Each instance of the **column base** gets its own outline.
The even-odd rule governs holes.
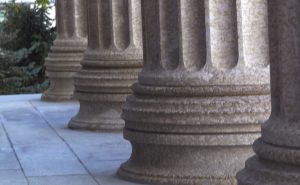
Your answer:
[[[54,41],[54,45],[51,47],[51,51],[46,59],[45,65],[46,67],[46,74],[50,82],[50,87],[46,90],[42,96],[42,100],[51,101],[60,101],[69,100],[73,99],[74,89],[75,90],[73,77],[75,74],[81,67],[80,63],[82,59],[84,50],[86,48],[84,39],[76,40],[65,40],[59,39]]]
[[[123,120],[119,118],[119,114],[118,116],[117,114],[115,118],[107,118],[103,117],[103,118],[94,119],[84,120],[77,117],[81,117],[79,116],[78,116],[72,119],[69,123],[68,127],[75,130],[82,130],[101,131],[120,131],[123,129],[124,125],[125,124]]]
[[[140,183],[176,185],[190,185],[194,184],[205,185],[236,185],[235,175],[243,166],[246,159],[254,153],[250,145],[230,145],[222,144],[210,145],[205,145],[204,140],[209,139],[213,141],[215,136],[212,135],[212,137],[203,135],[191,134],[186,135],[184,134],[172,134],[136,133],[136,131],[129,131],[125,129],[124,134],[125,138],[130,140],[132,145],[132,154],[130,159],[121,166],[117,173],[122,179]],[[138,143],[137,140],[143,142],[145,143]]]
[[[42,94],[42,98],[41,99],[45,101],[65,101],[74,99],[74,95],[73,97],[74,92],[74,88],[73,81],[72,77],[67,77],[63,78],[54,78],[56,79],[51,78],[50,81],[50,87]]]
[[[118,174],[123,178],[131,181],[154,184],[179,185],[236,185],[237,183],[235,179],[236,173],[244,167],[244,161],[254,154],[252,148],[252,144],[260,135],[260,123],[267,119],[270,108],[269,103],[270,97],[264,94],[259,91],[255,93],[254,88],[248,87],[253,91],[244,91],[252,94],[243,94],[241,87],[230,88],[216,87],[211,91],[210,87],[158,87],[137,84],[133,86],[134,94],[128,97],[124,106],[122,116],[126,123],[124,131],[124,138],[132,143],[132,153],[130,159],[120,167]],[[209,91],[217,93],[210,95]]]
[[[300,183],[300,160],[299,162],[300,150],[296,147],[292,147],[276,145],[266,142],[263,138],[259,138],[254,142],[253,147],[256,156],[249,159],[246,163],[245,169],[238,173],[237,177],[240,185],[299,185]]]
[[[127,167],[125,163],[117,172],[120,177],[121,178],[127,181],[130,181],[140,183],[147,183],[159,185],[193,185],[191,184],[200,185],[237,185],[237,183],[234,177],[228,178],[218,178],[220,179],[209,177],[199,177],[195,178],[183,177],[177,176],[179,177],[169,176],[157,176],[150,174],[145,174],[135,173],[131,171],[127,171]]]
[[[42,94],[41,99],[43,101],[65,101],[72,100],[74,99],[73,94],[71,95],[65,95],[57,94],[47,93],[46,92]]]
[[[92,94],[76,93],[76,97],[80,103],[80,109],[78,113],[69,123],[69,128],[74,129],[82,130],[101,131],[120,131],[124,128],[125,122],[120,118],[122,104],[125,100],[126,95]]]
[[[300,166],[295,165],[291,165],[283,163],[280,163],[268,160],[262,159],[256,156],[254,156],[247,161],[245,169],[238,173],[237,175],[238,185],[299,185],[300,183]]]

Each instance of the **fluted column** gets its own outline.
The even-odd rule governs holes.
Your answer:
[[[76,129],[107,130],[122,129],[124,126],[124,121],[120,119],[121,107],[125,100],[126,96],[131,93],[130,86],[136,81],[138,72],[140,72],[142,65],[142,39],[141,16],[141,0],[88,0],[88,17],[89,21],[88,30],[88,47],[85,53],[82,65],[83,67],[75,77],[75,86],[76,90],[75,94],[80,102],[80,109],[78,114],[70,121],[69,127]]]
[[[68,100],[73,98],[74,87],[73,82],[73,77],[76,71],[80,70],[80,62],[82,59],[84,50],[86,49],[87,41],[87,29],[86,0],[57,0],[56,5],[57,37],[46,60],[45,67],[46,65],[46,73],[49,79],[50,83],[50,87],[43,93],[42,99],[47,100]]]
[[[167,184],[236,185],[235,173],[243,167],[245,159],[252,154],[251,146],[253,142],[260,134],[260,124],[268,118],[270,110],[269,81],[269,62],[268,47],[266,1],[260,0],[161,0],[144,0],[142,5],[144,52],[144,66],[138,81],[133,87],[133,95],[128,97],[123,109],[123,117],[125,121],[124,137],[132,143],[132,153],[130,159],[120,167],[118,174],[125,179],[156,184]]]
[[[300,1],[296,0],[273,0],[268,2],[269,10],[270,59],[271,61],[271,92],[272,112],[270,118],[262,126],[262,136],[255,142],[253,147],[256,154],[247,161],[245,169],[237,174],[239,185],[300,185],[300,127],[300,101],[299,103],[300,92],[300,21],[299,17],[300,13]]]

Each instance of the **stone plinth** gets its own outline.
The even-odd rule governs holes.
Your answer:
[[[142,65],[142,39],[141,16],[141,0],[88,0],[88,16],[89,20],[88,31],[88,47],[85,53],[83,62],[81,63],[83,67],[75,77],[75,86],[76,90],[75,94],[80,102],[80,109],[78,114],[70,121],[69,127],[75,129],[104,130],[121,130],[124,126],[124,121],[120,119],[121,107],[125,100],[126,96],[131,93],[130,86],[136,81],[138,72],[140,72]]]
[[[245,159],[252,155],[251,146],[254,140],[260,136],[260,124],[266,120],[270,113],[268,36],[267,31],[267,6],[266,1],[257,0],[241,1],[228,0],[224,1],[214,0],[207,1],[191,0],[176,1],[172,0],[144,0],[142,5],[144,52],[144,66],[138,81],[133,87],[133,95],[129,96],[124,106],[122,116],[125,121],[124,137],[132,143],[132,153],[130,159],[120,167],[118,174],[127,180],[157,184],[171,184],[190,185],[194,184],[209,185],[236,185],[235,173],[243,167]]]
[[[86,49],[87,41],[86,0],[57,0],[56,10],[57,14],[56,18],[57,24],[57,37],[46,60],[45,67],[46,65],[46,74],[50,81],[50,87],[46,90],[42,96],[42,100],[49,100],[53,101],[66,100],[72,99],[74,90],[73,79],[74,74],[80,69],[80,62],[82,59],[84,50]]]
[[[262,126],[262,136],[255,142],[253,147],[256,155],[247,161],[245,169],[238,173],[237,177],[239,185],[300,185],[300,127],[300,102],[298,101],[300,96],[300,62],[300,43],[298,39],[300,39],[300,23],[299,19],[300,9],[300,1],[296,0],[274,0],[268,1],[269,13],[270,56],[271,66],[271,92],[272,112],[270,118]]]

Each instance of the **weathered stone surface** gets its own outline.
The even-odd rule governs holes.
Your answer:
[[[142,39],[141,16],[141,0],[120,0],[116,1],[106,0],[88,0],[88,16],[89,20],[88,31],[88,47],[85,53],[82,64],[83,68],[79,71],[75,77],[75,82],[76,96],[80,102],[80,111],[70,122],[69,127],[75,129],[104,130],[111,130],[122,129],[124,126],[124,122],[120,117],[122,104],[125,100],[126,96],[131,93],[130,86],[136,81],[138,72],[140,72],[142,65]]]
[[[86,0],[59,0],[56,7],[57,9],[57,37],[52,47],[45,64],[46,68],[46,73],[50,81],[50,86],[47,91],[45,91],[42,97],[43,100],[67,100],[73,98],[74,87],[73,82],[73,77],[76,71],[80,70],[80,62],[82,59],[84,50],[86,49],[87,41],[87,29]]]
[[[258,0],[227,1],[212,0],[208,1],[190,0],[146,0],[142,2],[144,53],[144,67],[139,76],[139,80],[133,87],[133,95],[128,97],[123,109],[123,117],[125,121],[124,137],[131,142],[133,148],[131,158],[119,168],[118,174],[122,177],[129,180],[157,184],[171,184],[232,185],[236,184],[235,173],[243,167],[245,159],[252,155],[251,145],[260,134],[260,124],[268,118],[270,110],[268,52],[261,52],[268,50],[267,20],[267,6],[266,1]],[[252,42],[251,37],[259,42]]]
[[[270,118],[262,126],[262,136],[255,142],[253,147],[256,155],[247,161],[245,169],[238,173],[237,177],[239,185],[298,185],[300,182],[300,148],[300,105],[299,101],[300,91],[300,66],[299,59],[300,45],[299,41],[300,37],[300,23],[299,19],[300,9],[300,1],[296,0],[274,0],[268,1],[269,11],[269,21],[271,68],[271,92],[272,112]]]

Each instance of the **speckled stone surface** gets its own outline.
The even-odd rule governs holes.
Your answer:
[[[172,0],[144,0],[142,4],[144,51],[144,66],[138,81],[133,87],[133,95],[128,97],[124,106],[122,116],[125,121],[124,137],[132,143],[132,153],[130,159],[120,167],[118,173],[122,178],[132,181],[156,184],[181,185],[199,184],[204,185],[236,185],[235,175],[244,165],[244,161],[253,154],[251,147],[253,141],[260,136],[260,124],[266,120],[270,113],[269,61],[268,48],[267,19],[267,1],[259,0],[224,1],[214,0],[207,1],[191,0],[176,1]]]
[[[141,14],[141,0],[120,0],[116,1],[106,0],[89,0],[88,3],[88,47],[85,53],[82,64],[83,68],[75,75],[75,94],[80,103],[80,109],[77,115],[70,122],[69,127],[73,129],[104,130],[121,130],[124,126],[124,122],[120,117],[121,111],[121,107],[125,100],[126,96],[131,93],[130,87],[137,79],[137,75],[140,71],[142,66],[142,37]]]
[[[300,179],[300,106],[299,102],[300,90],[300,54],[300,24],[299,20],[300,8],[300,1],[296,0],[274,0],[268,2],[269,10],[269,24],[271,67],[271,92],[272,112],[270,118],[262,126],[262,136],[255,142],[253,147],[256,155],[247,161],[245,169],[238,173],[237,177],[239,185],[300,185]]]
[[[54,101],[68,100],[73,98],[74,88],[73,81],[73,77],[76,71],[80,70],[80,62],[82,59],[84,50],[86,49],[87,41],[87,21],[86,4],[86,0],[58,0],[56,7],[57,14],[56,18],[57,24],[57,37],[46,60],[45,67],[46,65],[46,73],[50,81],[50,86],[44,93],[42,97],[43,100]]]

